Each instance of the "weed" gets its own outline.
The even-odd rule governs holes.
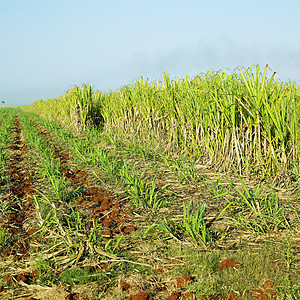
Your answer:
[[[63,271],[60,276],[61,281],[67,284],[72,285],[81,284],[85,284],[94,281],[100,280],[105,278],[106,277],[103,272],[93,272],[91,271],[87,268],[75,268],[73,269],[68,269]]]
[[[134,172],[129,170],[127,166],[122,169],[120,174],[123,178],[124,183],[126,183],[126,187],[125,192],[129,194],[131,199],[136,207],[150,208],[154,211],[158,210],[161,206],[167,199],[167,197],[161,197],[160,195],[169,185],[164,185],[163,187],[157,188],[156,182],[156,178],[153,178],[152,182],[148,183],[144,178],[145,171],[139,176]]]
[[[204,217],[204,215],[206,208],[206,203],[202,202],[199,201],[197,210],[194,210],[193,203],[191,200],[187,206],[185,202],[183,204],[183,215],[182,226],[184,229],[190,236],[195,243],[199,243],[200,242],[204,244],[205,245],[210,242],[212,241],[212,239],[211,235],[208,230]]]
[[[238,226],[247,228],[254,232],[258,232],[265,233],[271,230],[275,230],[276,231],[283,228],[289,228],[290,225],[287,219],[287,215],[284,207],[280,203],[278,197],[274,192],[270,192],[263,196],[262,193],[262,186],[258,185],[254,192],[252,189],[248,189],[240,177],[243,188],[243,192],[238,189],[235,189],[238,194],[239,194],[240,198],[233,197],[235,198],[234,202],[236,207],[241,207],[244,214],[240,213],[236,219],[233,219],[233,222]]]
[[[148,227],[144,233],[144,237],[151,231],[156,228],[161,230],[166,233],[170,236],[176,240],[180,242],[180,240],[176,233],[176,227],[173,231],[170,226],[171,226],[171,222],[169,221],[164,217],[162,222],[160,223],[154,223]]]

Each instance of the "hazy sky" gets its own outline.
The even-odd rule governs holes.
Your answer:
[[[30,104],[39,99],[55,98],[62,95],[74,85],[91,82],[97,90],[105,91],[114,90],[131,83],[141,76],[154,80],[161,79],[163,70],[168,71],[173,79],[181,78],[187,75],[191,77],[209,70],[234,69],[239,66],[247,67],[258,64],[263,68],[267,63],[272,70],[278,72],[278,78],[283,81],[292,80],[300,84],[300,0],[294,0],[204,0],[105,0],[0,0],[0,101],[5,100],[7,105]]]

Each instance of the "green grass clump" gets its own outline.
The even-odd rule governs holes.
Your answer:
[[[97,273],[99,272],[93,272],[91,271],[87,268],[75,268],[73,269],[68,269],[63,271],[60,276],[61,281],[67,284],[73,285],[78,284],[85,284],[93,281],[100,280],[105,278],[105,276],[103,272]]]

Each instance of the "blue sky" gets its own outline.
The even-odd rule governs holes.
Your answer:
[[[291,80],[300,85],[300,20],[299,16],[300,0],[253,0],[249,1],[233,0],[181,0],[105,0],[0,0],[0,101],[5,100],[7,105],[31,104],[38,99],[54,98],[62,95],[74,85],[90,82],[97,90],[106,91],[114,90],[131,83],[142,76],[154,80],[161,79],[163,70],[168,71],[173,79],[181,78],[187,75],[191,77],[209,70],[232,70],[240,66],[247,67],[258,64],[263,68],[267,63],[272,70],[278,72],[278,78],[284,81]]]

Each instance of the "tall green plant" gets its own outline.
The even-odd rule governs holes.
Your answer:
[[[295,161],[299,160],[299,129],[300,99],[299,90],[293,82],[283,83],[275,79],[275,72],[268,78],[268,65],[262,71],[258,65],[228,74],[222,71],[210,71],[190,79],[187,75],[184,79],[172,80],[170,74],[163,72],[163,80],[151,82],[142,78],[127,86],[105,94],[94,90],[89,83],[80,87],[76,86],[58,99],[41,100],[23,109],[33,111],[45,117],[55,119],[65,125],[80,131],[90,125],[100,124],[105,132],[122,138],[133,139],[140,143],[146,144],[160,151],[180,153],[187,156],[193,156],[221,170],[238,170],[239,174],[254,175],[258,177],[272,177],[276,183],[287,170],[291,173],[295,173]]]

